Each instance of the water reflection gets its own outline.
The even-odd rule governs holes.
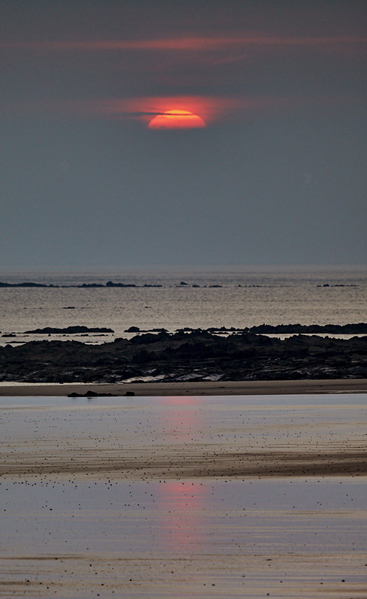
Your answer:
[[[203,509],[207,500],[208,488],[201,483],[189,481],[180,481],[170,480],[159,486],[159,507],[165,515],[161,528],[162,539],[169,549],[180,552],[195,545],[201,544],[203,540]],[[160,397],[159,402],[165,411],[161,416],[165,432],[171,442],[182,443],[191,443],[198,439],[202,431],[202,414],[200,410],[200,398],[194,397]]]
[[[32,596],[51,597],[47,587],[52,585],[52,597],[91,597],[160,598],[215,597],[248,598],[274,596],[284,599],[324,597],[360,596],[365,593],[366,485],[367,477],[326,477],[253,479],[196,477],[177,479],[182,473],[174,468],[177,458],[203,459],[217,450],[231,451],[235,448],[278,448],[280,442],[308,449],[311,445],[327,448],[345,440],[345,447],[362,447],[366,428],[365,395],[204,398],[193,397],[96,399],[89,405],[84,397],[75,403],[64,398],[29,398],[24,410],[25,398],[5,399],[1,427],[2,459],[14,464],[14,474],[0,478],[0,513],[4,514],[0,544],[0,596],[24,596],[25,578],[37,589]],[[56,463],[78,458],[83,465],[95,462],[94,470],[29,476],[17,473],[16,463],[44,460],[47,465],[52,453]],[[124,470],[98,471],[103,459],[111,466],[126,456],[139,463],[138,476],[125,478]],[[163,465],[152,475],[139,466],[152,459]]]
[[[160,406],[164,408],[163,413],[160,414],[160,419],[166,439],[170,442],[190,443],[198,439],[203,433],[203,424],[202,415],[200,409],[201,404],[200,399],[193,397],[181,397],[163,397],[158,400]]]
[[[159,491],[159,508],[164,515],[161,527],[161,533],[163,542],[171,550],[182,552],[188,549],[192,549],[195,545],[195,549],[203,543],[203,533],[204,529],[203,512],[208,501],[208,496],[209,488],[200,483],[188,481],[183,482],[177,481],[168,481],[164,484],[160,485]]]

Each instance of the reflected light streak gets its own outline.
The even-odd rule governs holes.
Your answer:
[[[208,500],[209,489],[198,482],[170,480],[166,480],[159,488],[160,496],[159,502],[165,516],[164,521],[161,528],[164,542],[172,549],[180,552],[202,542],[202,510]],[[201,419],[200,407],[206,401],[202,398],[196,397],[170,396],[172,397],[160,397],[158,401],[163,407],[161,418],[165,432],[165,438],[170,443],[175,442],[189,444],[195,442],[196,435],[200,435]]]
[[[202,511],[208,501],[208,494],[209,488],[196,482],[187,481],[183,482],[177,481],[166,481],[166,483],[160,486],[160,505],[165,515],[164,521],[161,528],[164,543],[168,544],[169,548],[178,552],[188,550],[192,550],[193,545],[196,551],[200,543],[203,543],[203,532]]]
[[[167,407],[161,417],[161,422],[164,428],[166,440],[170,443],[183,443],[190,444],[200,439],[202,428],[202,419],[199,411],[201,402],[198,398],[178,397],[170,397],[166,398],[160,398],[160,403]]]

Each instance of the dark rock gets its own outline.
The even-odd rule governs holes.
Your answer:
[[[94,333],[114,333],[113,329],[107,328],[91,328],[84,326],[71,326],[64,328],[46,327],[42,329],[38,329],[25,331],[25,334],[71,334]]]
[[[80,398],[87,397],[85,398],[98,397],[110,397],[115,396],[111,393],[99,393],[88,390],[87,392],[83,394],[81,393],[73,392],[67,395],[67,397],[76,398]]]
[[[115,283],[111,281],[109,281],[106,283],[106,287],[136,287],[136,284],[129,284],[119,283]]]
[[[48,287],[48,285],[39,283],[29,282],[16,283],[14,284],[4,282],[0,282],[0,287],[24,287],[35,288],[42,287],[40,288]]]
[[[367,323],[354,323],[356,324],[336,325],[329,324],[325,325],[302,325],[298,324],[278,325],[267,325],[265,324],[251,327],[250,329],[243,329],[256,334],[329,334],[336,335],[345,334],[350,335],[367,334]]]
[[[130,339],[117,339],[113,342],[100,345],[88,345],[79,341],[33,341],[14,347],[8,346],[0,347],[0,380],[26,382],[78,382],[90,384],[101,382],[122,382],[127,379],[161,374],[165,380],[202,380],[212,375],[223,380],[271,380],[367,377],[367,336],[348,339],[324,338],[313,335],[296,335],[284,340],[246,332],[217,335],[213,332],[188,329],[172,334],[162,331],[156,334],[150,333],[137,335]]]

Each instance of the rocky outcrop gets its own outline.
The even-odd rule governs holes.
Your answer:
[[[15,347],[8,345],[0,348],[0,380],[26,382],[118,382],[134,378],[153,377],[163,381],[204,380],[269,380],[347,378],[367,378],[367,337],[354,337],[348,340],[299,335],[283,340],[247,333],[233,333],[227,336],[219,336],[207,331],[200,330],[188,332],[182,330],[174,334],[164,332],[135,335],[132,339],[117,339],[113,342],[100,345],[89,345],[76,341],[34,341]]]
[[[367,323],[354,323],[356,324],[336,325],[331,324],[323,325],[303,325],[299,324],[277,325],[267,325],[265,324],[251,327],[248,331],[260,334],[327,334],[338,335],[342,334],[349,335],[367,334]]]
[[[37,329],[25,331],[25,334],[73,334],[96,333],[114,333],[113,329],[107,328],[90,328],[86,326],[80,325],[82,326],[76,325],[78,326],[69,326],[64,328],[46,327],[41,329]]]

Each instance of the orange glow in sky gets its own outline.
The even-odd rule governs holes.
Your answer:
[[[173,110],[169,110],[162,114],[156,115],[149,123],[148,127],[154,129],[185,129],[202,128],[206,126],[204,120],[199,116],[188,111],[184,110],[175,109]]]
[[[224,116],[232,109],[233,100],[225,98],[214,98],[207,96],[168,96],[164,97],[156,97],[132,98],[127,101],[126,109],[141,115],[137,118],[145,123],[149,129],[203,129]]]

